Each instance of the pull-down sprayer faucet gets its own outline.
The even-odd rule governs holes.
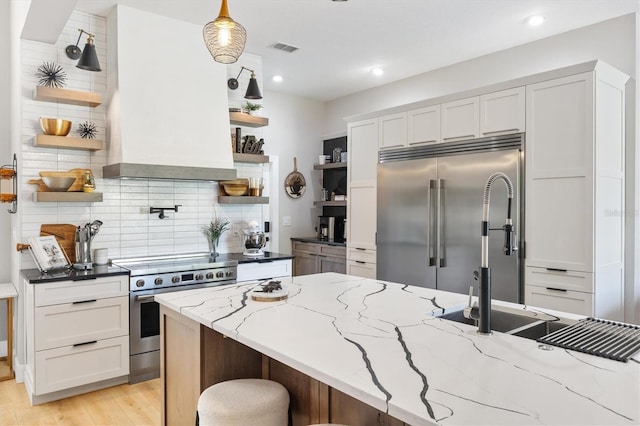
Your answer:
[[[511,216],[512,204],[514,193],[512,183],[506,174],[498,172],[491,175],[486,182],[484,191],[482,221],[481,224],[481,235],[482,253],[480,270],[479,309],[471,306],[471,297],[473,288],[471,288],[469,308],[465,309],[465,317],[478,319],[478,334],[491,334],[491,326],[490,322],[491,312],[491,275],[488,261],[489,210],[490,206],[490,196],[491,188],[494,182],[499,179],[503,181],[507,187],[508,195],[507,217],[505,224],[502,228],[505,233],[505,244],[503,249],[505,255],[511,255],[518,249],[513,240],[514,230]],[[473,274],[477,277],[477,272]]]

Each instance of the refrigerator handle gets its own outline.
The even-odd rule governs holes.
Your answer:
[[[433,179],[429,179],[428,196],[428,205],[429,203],[428,212],[427,234],[428,254],[428,266],[436,266],[436,246],[435,242],[436,232],[435,232],[437,221],[437,201],[435,196],[437,192],[437,181]]]
[[[437,224],[437,243],[437,263],[438,267],[446,267],[445,258],[444,235],[444,216],[445,193],[444,194],[445,186],[445,179],[438,179],[438,183]]]

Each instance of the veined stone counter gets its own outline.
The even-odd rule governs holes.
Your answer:
[[[640,420],[640,357],[637,353],[627,364],[558,348],[550,351],[540,350],[536,341],[495,332],[492,336],[478,336],[474,327],[437,318],[443,311],[460,309],[467,303],[467,296],[446,292],[332,273],[295,277],[281,282],[289,289],[289,300],[278,302],[255,302],[248,295],[257,283],[251,283],[159,294],[154,299],[162,305],[371,406],[409,424],[638,424]],[[505,304],[544,318],[557,313],[517,305]]]

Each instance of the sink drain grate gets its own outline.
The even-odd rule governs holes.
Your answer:
[[[537,340],[538,342],[573,350],[589,354],[625,362],[640,349],[640,327],[606,320],[591,318],[586,318],[572,325],[556,331]]]

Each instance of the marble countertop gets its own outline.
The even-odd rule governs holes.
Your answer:
[[[463,308],[468,296],[333,273],[326,273],[281,280],[289,292],[288,300],[277,302],[255,302],[248,296],[256,282],[156,295],[157,302],[267,355],[411,425],[488,424],[638,424],[640,420],[640,355],[636,354],[627,364],[558,348],[548,351],[540,350],[536,341],[495,332],[492,336],[477,336],[475,327],[441,319],[436,315]],[[544,318],[551,318],[559,313],[494,301],[494,305],[502,305]]]

